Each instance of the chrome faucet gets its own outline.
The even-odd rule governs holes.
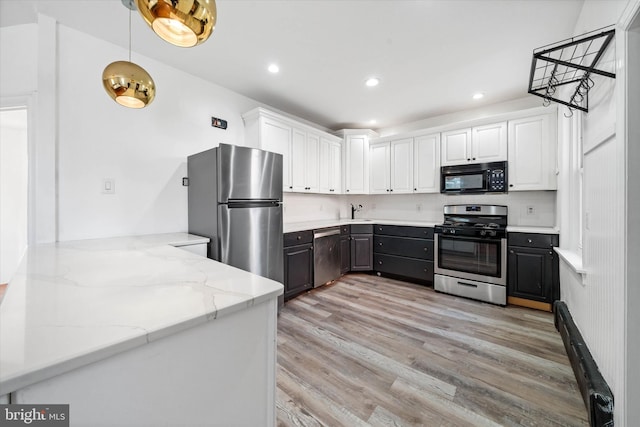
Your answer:
[[[361,204],[357,205],[357,208],[355,205],[351,204],[351,219],[355,219],[355,212],[356,212],[360,211],[363,207]]]

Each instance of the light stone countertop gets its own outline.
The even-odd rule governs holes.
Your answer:
[[[29,248],[0,305],[0,397],[24,387],[201,324],[274,298],[283,293],[282,284],[171,246],[206,243],[209,239],[182,233],[63,242],[38,245]]]
[[[560,230],[558,228],[552,227],[525,226],[516,226],[509,225],[507,228],[507,232],[531,233],[546,234],[560,234]]]
[[[433,227],[442,222],[411,220],[372,219],[344,219],[322,220],[288,223],[284,223],[284,233],[307,230],[311,230],[328,227],[345,225],[360,224],[373,224],[396,225],[423,227]]]
[[[422,227],[433,227],[443,222],[441,221],[400,220],[380,219],[335,219],[333,220],[323,220],[288,223],[284,224],[284,233],[316,229],[349,224],[371,224],[398,225]],[[510,225],[506,227],[508,232],[537,233],[544,234],[559,234],[559,229],[551,227],[523,226],[514,226]]]

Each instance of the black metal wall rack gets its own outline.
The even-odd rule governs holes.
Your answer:
[[[595,85],[591,75],[595,74],[615,78],[615,73],[596,68],[599,61],[615,35],[615,29],[607,29],[607,27],[574,38],[538,48],[533,51],[528,92],[544,99],[543,105],[548,106],[553,101],[567,106],[571,115],[575,109],[588,112],[588,91]],[[571,89],[566,91],[557,91],[563,86]]]

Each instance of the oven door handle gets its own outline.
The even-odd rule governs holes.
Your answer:
[[[477,286],[479,285],[475,284],[466,283],[458,281],[458,284],[464,286],[475,288],[479,287]]]
[[[455,235],[446,235],[440,234],[437,236],[441,239],[445,238],[458,240],[462,241],[481,242],[490,242],[501,243],[501,241],[506,239],[502,237],[488,237],[490,238],[482,237],[475,237]]]

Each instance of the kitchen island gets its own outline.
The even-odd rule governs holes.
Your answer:
[[[48,404],[69,404],[71,425],[94,426],[197,425],[273,425],[275,421],[275,388],[277,296],[284,292],[281,284],[191,253],[174,246],[206,243],[207,239],[182,233],[162,235],[112,238],[38,245],[29,248],[0,305],[0,398],[3,403]]]

